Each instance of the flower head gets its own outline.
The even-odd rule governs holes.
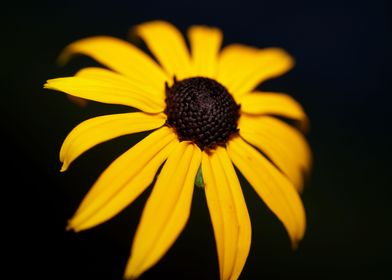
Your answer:
[[[107,221],[135,200],[153,181],[158,169],[162,168],[146,204],[134,238],[130,257],[125,273],[125,278],[136,278],[160,260],[172,245],[186,225],[190,211],[195,179],[200,168],[216,242],[221,279],[237,279],[243,268],[251,246],[251,224],[239,181],[233,164],[237,167],[265,203],[284,225],[294,248],[303,237],[305,229],[305,213],[299,194],[302,189],[304,174],[310,170],[311,154],[308,146],[300,131],[276,117],[294,120],[303,128],[307,126],[307,118],[301,106],[287,94],[255,91],[256,87],[264,81],[284,73],[293,66],[293,58],[280,48],[259,49],[238,44],[226,46],[221,50],[222,34],[219,29],[202,26],[194,26],[189,29],[190,53],[180,32],[171,24],[161,21],[152,21],[137,26],[132,30],[145,41],[158,63],[134,46],[121,40],[103,36],[84,39],[69,45],[59,59],[65,63],[74,53],[88,55],[108,68],[84,68],[71,77],[48,80],[44,87],[61,91],[73,96],[105,103],[120,104],[135,108],[140,111],[102,116],[84,121],[72,130],[65,140],[60,151],[60,160],[64,163],[61,170],[65,171],[76,158],[95,145],[122,135],[145,131],[153,132],[116,159],[101,175],[83,200],[68,226],[75,231],[85,230]]]

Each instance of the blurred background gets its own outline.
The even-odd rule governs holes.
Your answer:
[[[306,236],[296,252],[291,251],[288,238],[283,227],[244,181],[243,187],[253,226],[252,249],[240,279],[284,279],[288,278],[335,279],[365,276],[377,279],[390,279],[392,194],[390,113],[391,93],[391,29],[392,9],[390,1],[233,1],[202,1],[38,1],[3,5],[1,13],[2,42],[1,47],[1,115],[3,179],[2,188],[3,224],[6,264],[14,278],[61,279],[121,279],[130,250],[131,243],[148,191],[122,213],[103,225],[78,234],[65,231],[66,222],[72,215],[81,200],[98,176],[111,161],[142,138],[144,134],[123,137],[98,146],[85,154],[65,173],[60,173],[58,154],[62,141],[74,126],[90,117],[125,111],[124,107],[93,103],[81,108],[69,101],[64,94],[42,89],[43,82],[50,78],[73,75],[81,67],[96,65],[94,61],[80,56],[61,69],[56,64],[56,58],[64,46],[78,39],[94,35],[109,35],[126,39],[130,26],[153,19],[169,20],[185,32],[190,25],[199,24],[218,26],[225,32],[224,44],[237,42],[259,47],[280,46],[296,57],[296,66],[290,73],[262,85],[261,89],[288,92],[303,105],[311,120],[311,128],[308,138],[314,154],[314,169],[303,195],[308,221]],[[212,230],[202,189],[196,189],[190,221],[185,230],[165,257],[140,279],[219,279],[218,266]]]

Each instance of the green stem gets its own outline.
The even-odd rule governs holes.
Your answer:
[[[204,184],[203,180],[201,167],[199,167],[195,180],[195,186],[199,187],[200,188],[204,188]]]

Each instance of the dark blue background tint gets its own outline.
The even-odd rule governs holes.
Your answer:
[[[234,1],[125,1],[121,2],[109,1],[56,1],[7,5],[2,7],[1,82],[1,100],[2,162],[5,166],[2,187],[4,241],[10,245],[5,255],[14,278],[61,279],[121,279],[129,253],[132,238],[149,190],[127,209],[110,221],[91,230],[77,234],[65,231],[66,220],[71,217],[85,193],[108,164],[145,135],[126,136],[98,146],[84,155],[64,174],[59,173],[58,151],[65,136],[78,123],[92,116],[125,111],[124,107],[92,103],[83,109],[68,101],[63,94],[41,89],[45,79],[71,75],[79,68],[97,64],[88,58],[78,57],[64,68],[56,67],[55,60],[62,48],[74,40],[94,35],[110,35],[126,39],[129,27],[148,20],[163,19],[171,21],[183,31],[192,24],[218,25],[225,33],[225,44],[237,42],[260,47],[281,46],[295,57],[297,65],[290,73],[261,85],[262,89],[287,92],[303,104],[311,120],[311,130],[308,136],[315,158],[314,170],[303,196],[308,218],[307,233],[298,250],[292,253],[284,228],[245,182],[243,186],[253,226],[253,238],[251,252],[241,277],[245,279],[324,279],[355,278],[363,275],[380,279],[387,278],[390,269],[391,237],[391,214],[390,125],[391,5],[388,1],[334,1]],[[218,279],[218,268],[212,231],[202,189],[196,189],[191,217],[186,229],[170,251],[155,267],[145,273],[141,279]]]

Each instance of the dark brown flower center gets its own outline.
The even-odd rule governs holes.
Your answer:
[[[218,145],[224,146],[232,134],[238,132],[237,123],[239,116],[239,105],[236,104],[233,98],[226,88],[216,81],[212,79],[201,77],[194,77],[178,81],[175,80],[173,86],[166,86],[166,107],[165,112],[167,116],[167,125],[174,128],[178,136],[180,141],[188,140],[193,142],[199,146],[202,150],[215,148]]]

